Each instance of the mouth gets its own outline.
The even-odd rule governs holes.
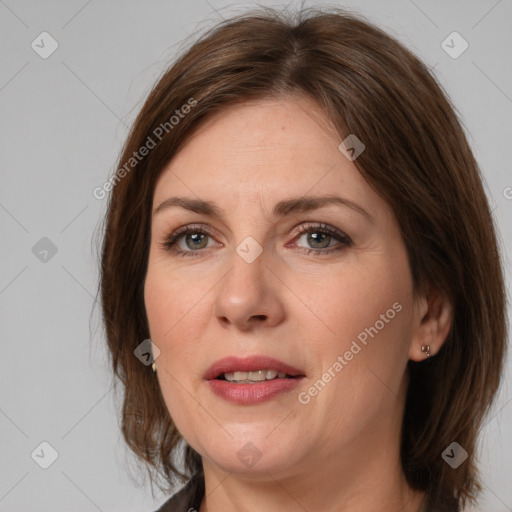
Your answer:
[[[304,372],[283,362],[267,356],[252,356],[247,358],[228,357],[220,360],[213,364],[204,376],[206,382],[213,394],[225,401],[238,406],[246,406],[259,404],[271,400],[280,396],[285,397],[291,397],[291,391],[297,387],[306,376]]]
[[[237,384],[255,384],[259,382],[281,379],[289,379],[300,378],[300,376],[292,376],[280,371],[269,369],[264,370],[259,370],[247,372],[239,371],[222,373],[214,380],[222,380]]]
[[[282,379],[296,379],[305,377],[305,373],[302,371],[276,359],[266,356],[252,356],[245,358],[229,357],[221,359],[211,366],[205,375],[205,380],[216,380],[227,381],[234,384],[254,384],[266,381],[270,381]]]

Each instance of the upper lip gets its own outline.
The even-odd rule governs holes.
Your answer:
[[[229,356],[216,361],[207,371],[205,375],[205,380],[211,380],[216,378],[225,373],[239,371],[243,371],[247,372],[252,371],[271,369],[286,373],[291,376],[305,376],[302,371],[269,356],[251,356],[243,358]]]

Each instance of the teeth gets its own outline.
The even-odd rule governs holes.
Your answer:
[[[268,380],[273,379],[277,376],[279,372],[275,370],[266,370],[265,375],[266,379]]]
[[[223,377],[230,382],[243,383],[247,383],[260,382],[266,380],[272,380],[276,378],[285,378],[287,375],[283,372],[278,372],[277,370],[269,369],[263,370],[245,372],[241,371],[231,372],[226,372]]]

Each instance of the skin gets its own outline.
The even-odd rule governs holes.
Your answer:
[[[395,218],[388,204],[365,182],[355,166],[338,149],[341,139],[318,106],[301,96],[232,105],[209,118],[161,173],[154,191],[153,209],[172,195],[211,201],[226,211],[223,220],[173,206],[153,214],[145,299],[151,338],[158,347],[157,375],[168,410],[182,436],[202,457],[207,491],[199,512],[261,511],[418,512],[425,496],[409,488],[399,463],[400,431],[408,379],[407,362],[427,359],[420,346],[429,344],[434,357],[448,334],[452,307],[440,293],[414,295],[407,252]],[[256,405],[235,405],[214,395],[202,376],[216,360],[232,354],[241,357],[255,354],[270,355],[302,370],[306,377],[297,389]],[[298,393],[307,391],[348,349],[359,334],[378,320],[397,302],[403,307],[368,342],[307,405],[298,401]],[[330,195],[335,194],[350,199],[371,214],[372,220],[350,207],[331,205],[317,210],[278,217],[272,215],[273,204],[290,197]],[[191,224],[210,227],[214,233],[201,243],[182,236],[176,247],[195,254],[185,258],[161,247],[167,237],[179,227]],[[324,223],[349,236],[353,243],[347,247],[334,237],[319,242],[294,228],[310,223]],[[260,256],[248,264],[235,250],[250,235],[263,248]],[[236,455],[250,441],[262,455],[257,463],[247,468]],[[328,254],[307,254],[308,249],[326,250],[340,248]]]

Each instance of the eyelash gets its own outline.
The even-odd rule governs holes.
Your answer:
[[[326,224],[317,224],[313,225],[309,224],[300,227],[298,232],[294,239],[295,240],[299,238],[306,233],[320,233],[328,235],[341,242],[341,246],[336,247],[328,250],[300,248],[307,254],[312,254],[319,256],[332,253],[343,249],[352,245],[352,239],[340,231]],[[189,234],[204,234],[213,237],[213,231],[207,226],[198,226],[190,225],[178,229],[167,238],[164,242],[160,244],[161,248],[167,251],[183,257],[193,257],[199,255],[205,249],[183,251],[174,247],[180,238]]]

